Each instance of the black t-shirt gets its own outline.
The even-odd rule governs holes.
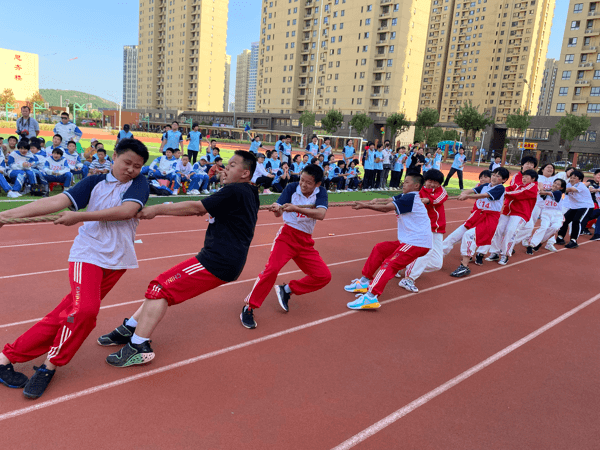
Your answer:
[[[203,205],[210,215],[203,248],[197,256],[198,261],[212,274],[223,281],[230,282],[236,280],[241,273],[246,261],[250,244],[253,238],[260,204],[257,187],[247,183],[226,184],[221,190],[201,201]]]
[[[597,183],[596,183],[594,179],[590,179],[589,182],[589,186],[595,189],[598,189],[600,185]],[[590,193],[595,204],[596,203],[597,205],[596,194],[590,192]]]

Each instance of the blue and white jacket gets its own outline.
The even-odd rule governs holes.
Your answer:
[[[65,157],[61,157],[58,161],[51,157],[46,159],[46,162],[44,168],[44,172],[48,175],[53,175],[57,172],[59,176],[70,172],[70,168],[68,163]]]
[[[69,166],[71,170],[78,171],[82,169],[83,165],[83,164],[80,157],[78,153],[71,154],[67,150],[64,154],[64,158],[66,159]]]
[[[29,170],[29,168],[22,167],[24,163],[30,163],[32,166],[37,162],[35,156],[29,151],[26,156],[22,156],[20,152],[14,150],[8,157],[8,172],[9,176],[12,171],[18,171]]]
[[[203,174],[208,175],[208,171],[207,170],[209,166],[207,165],[202,166],[199,162],[197,162],[193,165],[192,169],[194,173],[199,174]]]
[[[82,131],[72,122],[68,122],[67,124],[57,123],[53,130],[54,134],[58,134],[62,137],[62,141],[60,147],[65,150],[69,141],[77,142],[81,139],[82,135]]]
[[[166,156],[162,156],[157,158],[152,162],[150,166],[150,170],[157,170],[162,173],[164,172],[168,175],[175,172],[176,167],[178,160],[172,156],[169,160]]]

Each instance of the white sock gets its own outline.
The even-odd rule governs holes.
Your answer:
[[[131,318],[129,318],[126,323],[127,326],[136,327],[138,323],[133,317]]]
[[[131,339],[131,343],[138,345],[143,343],[149,340],[150,339],[141,337],[134,333],[134,334]]]
[[[370,280],[367,278],[363,276],[362,278],[361,276],[360,283],[363,284],[370,284]]]
[[[289,285],[286,284],[284,287],[284,291],[289,294],[293,293],[292,292],[290,288],[289,289]]]

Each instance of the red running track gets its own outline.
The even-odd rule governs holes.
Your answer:
[[[96,329],[70,364],[60,370],[41,401],[26,401],[18,390],[0,389],[0,422],[6,447],[29,448],[49,437],[52,448],[108,448],[128,441],[134,448],[259,448],[263,449],[392,448],[595,448],[600,437],[596,421],[599,396],[597,388],[600,307],[596,301],[453,386],[440,391],[440,386],[600,293],[593,265],[597,243],[586,243],[574,251],[544,252],[528,257],[521,248],[506,268],[488,262],[466,279],[455,280],[447,275],[459,264],[458,248],[446,258],[443,270],[420,277],[420,294],[409,294],[391,281],[382,297],[384,304],[378,311],[349,311],[344,305],[354,297],[342,291],[344,285],[358,274],[373,244],[395,236],[395,216],[337,208],[315,229],[316,245],[334,274],[331,284],[321,291],[292,299],[290,314],[282,313],[273,294],[256,313],[258,329],[246,330],[239,323],[239,311],[256,275],[263,267],[280,220],[262,212],[245,270],[239,280],[170,310],[152,338],[157,357],[149,366],[118,370],[102,361],[111,350],[98,347],[94,338],[116,326],[140,304],[120,305],[141,299],[150,278],[201,248],[206,222],[201,218],[160,218],[141,224],[138,230],[140,269],[129,271],[105,300]],[[6,343],[30,326],[13,324],[42,317],[67,291],[66,255],[77,229],[40,224],[2,227],[0,245],[6,262],[2,275],[0,335]],[[449,232],[467,218],[471,204],[448,202]],[[28,373],[44,358],[18,367]],[[375,433],[360,440],[362,430]],[[280,275],[282,282],[299,275]],[[283,272],[298,270],[292,262]],[[419,405],[410,404],[426,395]]]

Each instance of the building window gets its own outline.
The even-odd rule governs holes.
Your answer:
[[[573,12],[576,13],[581,13],[583,10],[583,3],[579,3],[574,5],[574,9]]]
[[[561,87],[559,90],[559,96],[566,96],[568,93],[568,87]]]
[[[600,87],[592,87],[591,89],[590,96],[600,96]]]
[[[578,111],[578,108],[579,104],[575,103],[573,104],[572,105],[572,111],[573,113]]]
[[[573,30],[579,30],[580,26],[580,21],[573,21],[572,20],[570,29]]]
[[[575,47],[577,43],[577,37],[572,37],[574,38],[569,38],[568,43],[568,47]]]
[[[565,110],[565,103],[558,103],[556,106],[556,112],[564,112]]]
[[[600,80],[600,70],[595,70],[594,73],[593,79],[596,80]]]
[[[566,57],[565,58],[564,63],[567,64],[572,64],[574,60],[574,54],[568,54],[564,56]]]
[[[590,113],[600,113],[600,103],[596,104],[588,104],[587,107],[587,112]]]

